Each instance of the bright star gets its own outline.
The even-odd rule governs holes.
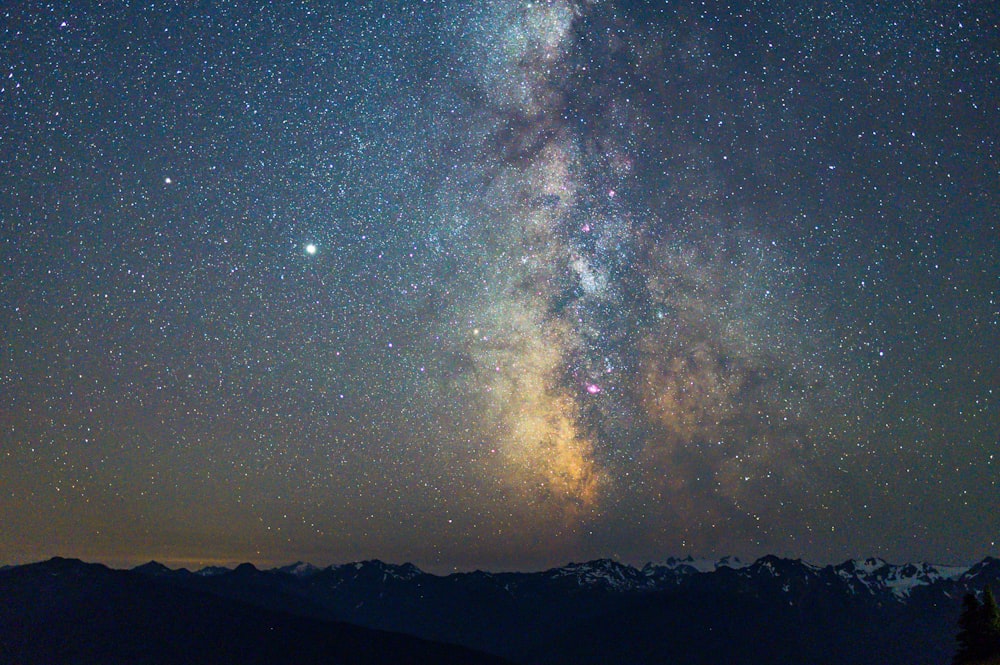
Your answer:
[[[314,244],[310,243],[305,246],[305,250],[307,254],[312,255],[316,254],[318,247]]]

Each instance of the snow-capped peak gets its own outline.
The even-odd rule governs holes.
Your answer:
[[[897,598],[902,599],[908,597],[915,588],[931,584],[942,579],[955,580],[961,577],[968,569],[967,567],[947,566],[937,566],[926,563],[911,563],[900,565],[891,564],[880,558],[870,558],[862,560],[849,560],[833,568],[837,575],[851,586],[859,586],[871,593],[876,594],[888,591]]]
[[[319,568],[309,563],[298,561],[298,562],[278,568],[277,570],[284,573],[290,574],[297,577],[308,577],[320,571]]]
[[[548,572],[553,578],[575,578],[578,585],[583,586],[602,586],[608,589],[620,591],[633,590],[645,586],[646,581],[638,570],[628,565],[620,563],[611,559],[600,559],[584,563],[571,563]]]
[[[207,566],[198,570],[195,574],[204,577],[206,577],[227,574],[233,571],[231,569],[223,566]]]
[[[888,565],[888,563],[883,559],[876,557],[871,557],[863,560],[859,559],[852,560],[849,562],[855,572],[869,574],[874,572]]]
[[[725,556],[720,559],[696,559],[689,555],[683,558],[671,557],[660,563],[647,563],[644,569],[676,570],[686,572],[709,573],[724,567],[735,569],[741,569],[751,565],[734,556]]]
[[[405,563],[400,565],[390,564],[384,562],[376,559],[358,562],[337,568],[341,569],[353,567],[357,574],[366,576],[371,575],[376,576],[380,575],[383,581],[391,579],[404,581],[411,580],[423,574],[421,570],[411,563]]]

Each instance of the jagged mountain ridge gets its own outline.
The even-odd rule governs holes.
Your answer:
[[[671,559],[638,568],[607,559],[571,564],[539,572],[464,572],[441,576],[423,572],[411,564],[396,565],[372,560],[321,568],[299,563],[263,571],[247,563],[233,569],[171,570],[152,561],[125,573],[173,587],[311,620],[343,622],[462,646],[523,663],[673,662],[810,663],[945,663],[950,660],[961,596],[1000,581],[1000,560],[988,558],[968,568],[922,564],[890,564],[880,559],[854,560],[824,567],[768,555],[756,561]],[[15,566],[0,573],[0,579],[21,569]]]
[[[650,562],[639,568],[610,559],[599,559],[582,563],[573,563],[539,572],[525,573],[493,573],[481,571],[451,574],[444,577],[458,581],[467,578],[502,579],[509,589],[511,582],[544,579],[554,582],[571,580],[578,585],[625,593],[667,590],[681,583],[690,576],[708,574],[727,567],[744,577],[793,575],[810,576],[825,579],[833,575],[850,591],[879,597],[891,596],[900,601],[905,600],[915,588],[946,581],[969,585],[985,566],[996,560],[987,558],[974,566],[956,566],[921,563],[892,564],[880,558],[855,559],[820,567],[797,559],[784,559],[771,555],[749,563],[733,556],[719,559],[670,558],[660,563]],[[260,571],[251,564],[242,564],[240,568],[248,567],[258,572],[287,574],[305,580],[320,575],[342,579],[380,579],[384,582],[413,580],[422,576],[441,577],[421,570],[411,563],[397,565],[375,560],[319,567],[300,561],[289,565]],[[149,574],[174,573],[155,561],[132,569]],[[232,573],[233,569],[214,566],[194,571],[197,576],[210,576]]]
[[[48,561],[0,569],[0,663],[146,663],[152,665],[174,663],[208,664],[234,662],[266,665],[325,663],[351,663],[355,665],[377,665],[392,663],[481,663],[485,665],[501,665],[506,661],[462,647],[435,643],[414,637],[317,618],[256,603],[247,603],[182,582],[195,576],[151,562],[132,570],[114,570],[101,565],[56,557]]]
[[[251,602],[275,602],[298,611],[471,647],[524,663],[701,662],[947,663],[953,649],[953,630],[962,594],[1000,579],[1000,560],[986,559],[972,567],[937,566],[923,563],[891,564],[880,559],[849,560],[837,565],[817,566],[798,560],[767,556],[750,563],[733,558],[709,560],[671,558],[637,568],[607,558],[537,572],[464,572],[441,576],[423,572],[411,564],[396,565],[374,560],[317,568],[299,564],[267,571],[244,565],[228,575],[214,575],[205,580],[215,591]],[[718,606],[733,605],[724,619],[716,615]],[[720,634],[728,635],[724,648],[717,643]],[[703,654],[701,649],[707,642],[716,645]],[[880,629],[896,636],[885,640]]]

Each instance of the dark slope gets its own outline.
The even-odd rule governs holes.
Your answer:
[[[530,660],[554,665],[603,663],[608,661],[697,665],[723,663],[750,663],[761,665],[888,662],[878,645],[885,618],[875,603],[862,602],[843,593],[824,588],[822,582],[797,575],[794,569],[774,578],[741,576],[737,571],[725,569],[713,574],[692,577],[677,588],[623,601],[606,614],[572,625]]]
[[[278,664],[339,663],[364,665],[387,663],[499,663],[498,659],[459,647],[433,643],[411,637],[334,622],[328,622],[262,608],[176,584],[172,577],[109,569],[103,566],[64,559],[53,559],[46,562],[0,570],[0,663],[215,663]]]
[[[332,567],[297,576],[280,570],[264,571],[245,564],[235,570],[207,576],[149,567],[150,574],[171,576],[177,583],[260,606],[418,636],[432,641],[460,644],[523,663],[571,663],[582,665],[615,662],[672,663],[869,663],[909,665],[947,663],[954,649],[954,632],[962,595],[1000,578],[1000,566],[988,558],[958,579],[931,579],[902,596],[876,583],[892,569],[907,571],[911,566],[893,567],[873,560],[871,571],[855,562],[821,568],[771,556],[739,569],[724,567],[704,574],[682,568],[636,569],[604,559],[536,573],[463,573],[441,577],[375,561]]]
[[[153,562],[125,572],[63,559],[0,570],[0,646],[11,663],[13,653],[34,655],[19,662],[347,662],[490,662],[482,651],[528,665],[601,665],[605,663],[692,663],[942,665],[950,661],[962,595],[1000,584],[1000,560],[986,559],[968,569],[939,570],[927,564],[895,566],[876,559],[820,567],[770,556],[749,564],[700,572],[682,561],[637,569],[604,559],[535,573],[459,573],[442,577],[373,560],[321,569],[302,567],[262,571],[247,563],[233,570],[173,571]],[[443,644],[462,645],[476,651],[466,652]]]

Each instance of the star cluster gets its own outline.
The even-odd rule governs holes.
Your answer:
[[[567,0],[347,4],[230,2],[202,9],[121,2],[100,5],[30,3],[0,13],[0,320],[4,343],[0,364],[0,558],[16,563],[58,553],[115,562],[334,561],[376,557],[440,568],[527,567],[606,555],[634,562],[677,554],[783,554],[825,561],[859,555],[960,561],[995,550],[996,455],[1000,455],[1000,270],[996,254],[1000,59],[991,39],[1000,18],[988,4],[739,2],[705,5]]]

